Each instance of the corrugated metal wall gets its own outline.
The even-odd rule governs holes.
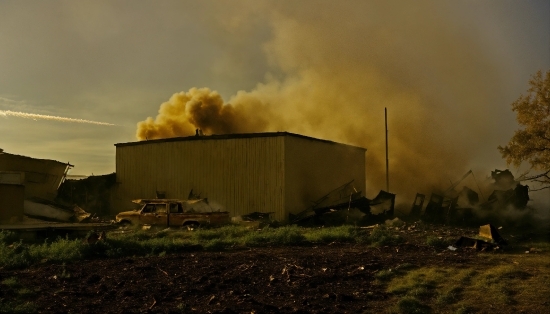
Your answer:
[[[274,212],[274,219],[286,222],[289,213],[296,213],[306,208],[316,200],[340,185],[353,180],[357,190],[365,191],[365,149],[283,133],[270,136],[262,135],[255,137],[188,139],[132,143],[116,145],[116,167],[117,185],[113,202],[113,212],[119,212],[133,207],[129,200],[143,198],[156,198],[156,191],[166,192],[165,197],[187,199],[191,188],[196,193],[220,204],[234,216],[255,212]]]
[[[336,143],[329,143],[308,138],[288,136],[285,140],[285,205],[288,213],[296,214],[312,205],[317,200],[343,184],[354,180],[353,185],[357,191],[362,191],[364,195],[366,185],[365,168],[365,149]]]
[[[274,137],[262,137],[223,139],[214,139],[141,143],[137,145],[118,145],[116,151],[116,168],[117,183],[114,212],[119,212],[133,206],[128,201],[132,199],[156,197],[156,191],[166,192],[166,198],[187,198],[191,189],[196,193],[218,203],[233,216],[257,211],[264,212],[275,212],[274,218],[279,220],[286,218],[284,200],[284,136]]]
[[[23,156],[5,153],[0,153],[0,171],[7,171],[24,172],[25,197],[36,197],[48,200],[53,200],[57,194],[57,190],[63,178],[68,165],[54,160],[39,159]]]

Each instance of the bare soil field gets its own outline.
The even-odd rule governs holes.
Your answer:
[[[33,305],[32,310],[39,313],[392,313],[550,313],[550,288],[540,285],[549,279],[550,255],[548,251],[532,249],[530,254],[525,253],[525,247],[515,246],[514,251],[480,252],[470,249],[459,249],[455,251],[426,245],[426,234],[442,234],[446,236],[473,235],[475,230],[453,229],[403,233],[406,242],[392,246],[374,247],[361,244],[332,243],[327,245],[312,244],[286,247],[237,248],[220,252],[190,251],[160,256],[88,260],[65,264],[41,264],[18,270],[0,270],[1,289],[0,299],[16,298]],[[404,292],[394,287],[421,270],[430,270],[417,278],[442,275],[440,279],[417,281],[432,283]],[[445,277],[453,280],[453,275],[466,272],[471,274],[460,279],[461,284],[450,298]],[[502,289],[508,289],[491,304],[477,302],[478,290],[490,294],[500,294]],[[492,270],[504,267],[517,267],[505,273],[502,278],[488,275]],[[508,287],[515,282],[521,282],[516,289]],[[9,278],[15,278],[12,285],[6,284]],[[413,304],[406,305],[409,300],[414,293]],[[502,285],[504,280],[504,288],[492,289],[497,285]],[[480,302],[487,302],[492,299],[483,298]],[[536,258],[530,262],[524,258]],[[488,286],[478,285],[482,281]]]

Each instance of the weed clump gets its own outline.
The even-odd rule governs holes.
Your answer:
[[[450,243],[449,241],[442,238],[443,237],[429,236],[426,240],[426,244],[433,247],[442,249],[447,247],[451,244]]]
[[[403,242],[403,238],[401,236],[397,235],[391,230],[383,226],[379,226],[374,228],[371,233],[367,240],[371,245],[378,246],[393,245],[398,244]]]

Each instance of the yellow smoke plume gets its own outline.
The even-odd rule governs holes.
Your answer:
[[[175,93],[169,100],[161,105],[156,119],[149,117],[144,121],[138,123],[137,138],[141,140],[193,135],[197,128],[208,134],[244,133],[262,131],[267,122],[263,117],[262,112],[253,113],[254,106],[239,105],[235,106],[229,104],[225,104],[222,98],[218,93],[207,88],[192,88],[187,92]]]
[[[150,118],[138,124],[137,136],[139,140],[193,135],[197,127],[209,134],[273,131],[287,131],[359,146],[367,148],[367,172],[368,196],[385,187],[384,107],[388,108],[391,192],[406,193],[403,199],[413,199],[416,192],[430,193],[434,187],[446,187],[470,168],[471,157],[495,137],[486,131],[499,127],[488,116],[497,112],[496,105],[502,103],[499,90],[502,75],[492,57],[487,54],[478,38],[453,25],[447,14],[453,13],[444,5],[434,6],[432,2],[407,3],[390,1],[317,2],[297,1],[278,6],[254,1],[239,6],[232,3],[222,10],[224,17],[210,16],[207,21],[220,21],[220,25],[208,24],[221,37],[248,34],[258,26],[253,23],[270,23],[271,37],[263,46],[266,58],[276,73],[249,91],[240,91],[225,101],[214,91],[204,88],[177,93],[161,106],[156,119]],[[246,48],[247,40],[235,40]],[[480,134],[485,134],[485,141],[477,140]],[[253,16],[267,17],[260,21]]]

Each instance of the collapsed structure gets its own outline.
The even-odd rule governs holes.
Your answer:
[[[304,226],[313,225],[333,226],[346,224],[363,225],[381,222],[393,218],[395,202],[395,194],[381,190],[378,195],[372,200],[362,196],[362,192],[356,190],[353,184],[355,182],[351,181],[325,195],[316,201],[309,207],[296,215],[291,215],[291,222]]]
[[[470,169],[460,180],[453,184],[446,191],[438,193],[432,193],[424,210],[422,210],[426,195],[418,193],[413,203],[410,214],[414,218],[421,218],[426,221],[431,222],[457,224],[461,224],[478,223],[477,218],[484,217],[491,217],[494,221],[499,219],[497,211],[511,207],[518,210],[524,210],[527,206],[529,199],[529,187],[518,182],[509,170],[499,170],[497,169],[491,172],[491,177],[494,181],[492,185],[494,189],[485,202],[480,200],[479,194],[467,186],[463,186],[462,190],[456,192],[455,188],[469,175],[473,173]]]
[[[217,202],[220,209],[229,211],[231,216],[241,216],[256,212],[273,213],[272,218],[283,223],[289,221],[290,215],[295,215],[312,205],[312,200],[319,199],[339,183],[353,181],[356,191],[365,191],[366,184],[365,171],[365,155],[366,149],[286,132],[274,132],[270,133],[258,133],[183,137],[116,144],[116,181],[112,207],[114,213],[131,208],[131,199],[156,198],[187,199],[190,190],[202,197]]]
[[[25,156],[10,154],[0,150],[0,222],[16,222],[21,220],[24,215],[44,219],[60,221],[70,221],[89,216],[89,214],[74,206],[64,206],[56,203],[57,190],[65,178],[69,169],[74,167],[70,164],[53,160],[32,158]]]

